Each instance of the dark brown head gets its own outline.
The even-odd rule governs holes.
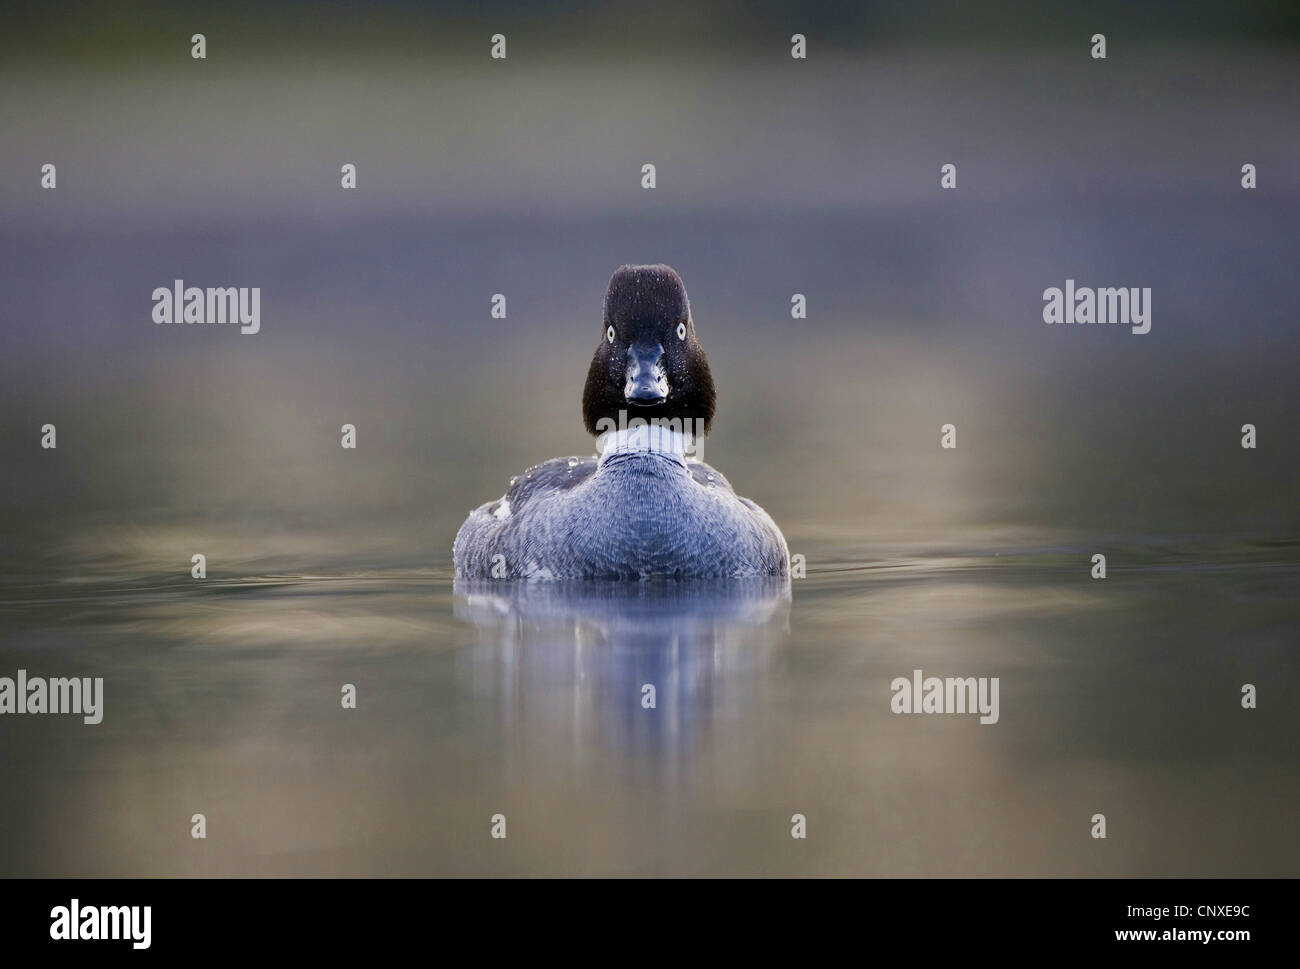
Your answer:
[[[716,394],[704,350],[697,340],[686,291],[678,274],[667,265],[620,266],[611,278],[606,295],[601,340],[590,365],[583,397],[584,422],[589,433],[598,434],[609,426],[597,426],[605,418],[618,426],[622,410],[627,418],[677,420],[690,429],[698,418],[707,432],[714,414]]]

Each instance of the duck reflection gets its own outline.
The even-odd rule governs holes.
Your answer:
[[[523,733],[519,743],[530,747],[543,739],[576,760],[606,752],[641,755],[668,763],[689,749],[701,726],[753,714],[751,705],[760,701],[767,669],[789,633],[790,582],[786,577],[699,581],[542,583],[522,581],[458,580],[454,586],[456,617],[474,624],[478,635],[461,675],[470,682],[479,706],[490,700],[505,734]]]

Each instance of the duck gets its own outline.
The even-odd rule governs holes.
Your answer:
[[[587,373],[582,399],[583,426],[597,441],[597,455],[560,457],[538,464],[513,477],[503,497],[472,510],[454,539],[453,562],[457,579],[589,580],[716,579],[790,575],[787,541],[769,514],[751,500],[737,495],[724,475],[698,458],[704,436],[710,432],[716,408],[716,390],[681,276],[668,265],[623,265],[613,273],[606,290],[600,338]]]

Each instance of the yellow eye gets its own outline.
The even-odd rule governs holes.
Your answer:
[[[686,324],[683,322],[677,326],[677,335],[680,340],[685,340],[687,332]]]
[[[611,325],[606,329],[606,336],[607,340],[611,345],[614,341],[615,337],[615,328]]]

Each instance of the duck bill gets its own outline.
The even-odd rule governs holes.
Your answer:
[[[663,350],[661,345],[647,346],[635,346],[629,347],[626,371],[625,397],[628,404],[643,407],[656,405],[665,401],[669,391],[668,380],[662,365]]]

